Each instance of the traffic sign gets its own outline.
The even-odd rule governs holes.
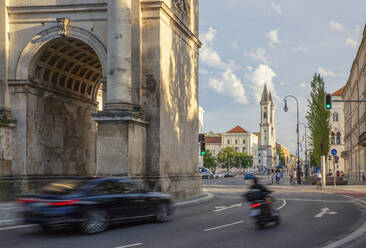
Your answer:
[[[337,155],[337,150],[336,149],[333,149],[332,148],[331,153],[333,156]]]

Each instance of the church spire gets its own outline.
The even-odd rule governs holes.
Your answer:
[[[261,101],[260,103],[262,104],[268,102],[268,91],[265,83],[262,95]]]
[[[272,104],[273,104],[271,92],[269,92],[269,100],[271,103]]]

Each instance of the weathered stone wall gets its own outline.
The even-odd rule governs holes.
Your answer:
[[[14,144],[13,140],[14,130],[14,124],[8,120],[2,119],[0,119],[0,176],[4,176],[11,175],[12,171],[12,163],[14,151]]]
[[[165,1],[175,15],[170,14],[166,6],[158,4],[145,9],[142,4],[143,14],[143,101],[146,116],[149,123],[148,134],[147,168],[151,175],[149,182],[150,186],[154,187],[154,173],[159,182],[160,190],[172,192],[179,198],[200,194],[201,183],[197,175],[198,159],[196,155],[198,147],[198,54],[199,42],[193,32],[190,28],[198,24],[197,20],[191,24],[192,15],[186,16],[169,1]],[[195,14],[198,7],[198,1],[191,1],[190,11]],[[180,16],[185,24],[176,19],[176,16]]]
[[[95,174],[96,124],[91,118],[91,114],[96,112],[96,104],[91,102],[83,101],[43,89],[27,86],[11,86],[13,113],[17,118],[17,137],[16,142],[21,149],[18,154],[24,162],[23,167],[15,167],[13,171],[13,175],[42,175],[46,176],[59,175],[82,175]]]

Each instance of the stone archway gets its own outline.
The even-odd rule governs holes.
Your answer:
[[[94,49],[84,42],[78,39],[67,37],[59,37],[49,41],[42,46],[33,57],[28,68],[28,90],[26,98],[26,146],[27,153],[25,171],[26,176],[40,175],[45,176],[57,176],[86,175],[95,174],[96,162],[96,123],[91,119],[92,114],[97,112],[97,96],[100,91],[100,80],[102,76],[102,65]]]

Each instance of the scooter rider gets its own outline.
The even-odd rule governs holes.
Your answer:
[[[270,212],[268,213],[272,213],[272,197],[271,197],[268,195],[274,191],[271,191],[269,190],[257,181],[259,180],[255,177],[253,177],[253,184],[250,189],[253,190],[260,190],[262,196],[264,201],[268,204]]]

